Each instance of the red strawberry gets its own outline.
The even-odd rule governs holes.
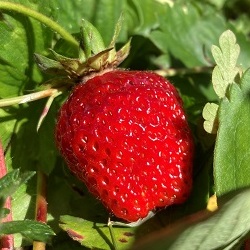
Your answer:
[[[56,128],[56,139],[58,147],[71,170],[86,184],[88,188],[114,215],[127,221],[133,222],[151,215],[151,211],[171,205],[184,202],[190,194],[192,179],[193,139],[183,109],[181,100],[174,86],[164,78],[151,72],[131,71],[115,69],[127,56],[130,48],[130,42],[126,43],[118,52],[115,48],[115,42],[121,27],[121,20],[117,24],[114,36],[109,46],[105,48],[100,33],[88,22],[84,20],[81,37],[79,58],[67,58],[52,51],[55,60],[50,59],[36,54],[37,63],[44,72],[57,74],[62,73],[67,78],[60,78],[50,82],[54,88],[64,88],[73,84],[78,83],[60,111]]]
[[[136,221],[147,216],[150,211],[171,205],[183,203],[188,197],[192,186],[192,174],[193,142],[191,134],[183,109],[181,100],[174,86],[164,78],[151,72],[117,70],[96,75],[75,87],[69,98],[61,108],[56,129],[56,140],[59,148],[70,169],[85,183],[88,188],[114,215],[127,221]]]

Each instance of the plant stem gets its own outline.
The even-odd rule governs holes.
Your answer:
[[[77,46],[79,45],[77,40],[67,31],[58,24],[52,20],[48,17],[38,12],[28,8],[20,4],[12,3],[10,2],[0,1],[0,9],[5,10],[14,11],[33,18],[49,27],[50,28],[57,33],[60,34],[61,37],[72,44],[72,45]]]
[[[43,121],[48,113],[51,106],[54,100],[54,99],[59,95],[63,93],[59,91],[57,92],[49,97],[49,98],[40,117],[37,125],[37,131],[38,131]]]
[[[3,250],[10,250],[14,249],[14,240],[13,235],[5,235],[1,237],[0,238],[0,249]],[[1,141],[0,142],[0,178],[1,178],[7,174],[7,170],[5,162],[4,151]],[[8,197],[5,202],[5,206],[4,207],[10,210],[10,212],[6,217],[1,220],[1,222],[5,222],[12,221],[11,203],[11,199],[12,198]]]
[[[110,219],[109,217],[108,224],[107,223],[111,237],[114,249],[114,250],[118,250],[118,248],[115,237],[113,228],[112,223],[110,220]]]
[[[62,93],[59,89],[55,89],[51,88],[52,89],[48,89],[40,91],[34,93],[21,96],[10,98],[8,98],[0,100],[0,107],[5,107],[17,104],[21,104],[34,101],[37,100],[55,95]]]
[[[45,223],[47,222],[47,210],[46,191],[46,175],[40,171],[38,171],[37,174],[37,191],[36,204],[35,219],[40,222]],[[46,248],[46,244],[42,242],[33,241],[33,250],[45,250]]]

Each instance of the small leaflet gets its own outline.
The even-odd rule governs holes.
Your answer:
[[[211,134],[216,134],[218,129],[218,114],[217,116],[219,106],[217,104],[213,103],[207,103],[204,108],[202,114],[204,119],[205,119],[204,123],[204,127],[205,131]]]
[[[217,66],[214,68],[212,76],[212,81],[214,89],[219,98],[223,98],[226,94],[227,89],[230,84],[233,83],[236,76],[239,72],[239,68],[237,66],[237,60],[239,56],[240,52],[240,47],[236,42],[236,38],[233,32],[228,30],[221,34],[219,39],[219,43],[220,47],[212,45],[211,51]]]
[[[218,97],[221,99],[227,96],[227,90],[230,85],[235,82],[235,77],[240,73],[240,69],[237,66],[237,62],[240,52],[240,46],[236,42],[236,38],[234,34],[231,30],[227,30],[220,36],[219,41],[219,47],[215,45],[212,45],[211,50],[213,56],[216,63],[216,65],[213,70],[212,75],[212,82],[214,90]],[[207,103],[204,108],[202,114],[204,119],[205,119],[204,123],[204,127],[205,131],[212,134],[216,134],[218,129],[218,105],[214,103]]]

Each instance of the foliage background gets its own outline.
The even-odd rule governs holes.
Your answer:
[[[102,35],[106,44],[111,40],[116,22],[123,11],[124,21],[117,45],[119,47],[132,37],[132,47],[130,55],[121,66],[131,69],[153,70],[169,78],[172,83],[178,88],[182,96],[196,142],[197,148],[194,176],[195,183],[192,195],[187,203],[182,206],[169,208],[158,214],[156,218],[138,231],[138,236],[157,230],[184,216],[206,208],[208,199],[214,192],[213,177],[213,151],[215,136],[205,133],[202,127],[202,110],[206,102],[219,102],[211,83],[211,74],[215,63],[211,53],[211,44],[218,44],[220,34],[229,28],[233,31],[241,48],[241,52],[238,63],[244,71],[249,67],[250,49],[249,37],[250,33],[250,20],[247,12],[250,7],[248,0],[217,0],[197,1],[145,0],[77,0],[73,1],[49,0],[14,0],[9,2],[20,3],[44,14],[56,21],[71,33],[78,35],[82,17],[94,24]],[[72,241],[59,226],[60,215],[72,215],[92,221],[106,223],[108,215],[100,203],[91,197],[82,183],[69,173],[57,151],[54,144],[54,130],[57,111],[69,93],[65,93],[54,102],[48,115],[37,134],[36,126],[46,100],[40,100],[32,103],[9,107],[0,109],[0,137],[5,150],[6,163],[9,171],[19,168],[23,170],[40,170],[47,175],[48,223],[57,235],[53,240],[52,249],[85,249],[79,243]],[[49,48],[53,48],[58,52],[71,57],[77,56],[78,50],[55,34],[47,27],[32,19],[10,11],[3,11],[1,16],[0,29],[0,98],[7,98],[25,94],[42,89],[41,83],[47,80],[51,77],[43,74],[35,64],[33,54],[49,55]],[[27,184],[21,186],[13,196],[13,212],[14,220],[34,219],[36,191],[36,178],[32,178]],[[31,244],[17,235],[15,239],[16,246],[27,245]]]

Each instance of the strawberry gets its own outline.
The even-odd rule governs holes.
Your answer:
[[[62,106],[58,119],[56,130],[56,139],[58,147],[72,172],[85,183],[88,188],[115,216],[131,222],[146,217],[149,212],[159,208],[184,202],[187,198],[190,192],[192,184],[192,171],[193,143],[191,133],[183,109],[181,100],[176,90],[171,83],[162,77],[151,72],[135,71],[128,71],[116,69],[97,75],[75,87],[68,100]]]
[[[36,54],[37,63],[44,72],[67,75],[63,80],[63,84],[56,80],[54,86],[62,89],[76,83],[68,99],[61,107],[56,126],[56,143],[62,155],[70,169],[107,208],[117,217],[126,221],[135,222],[147,217],[159,208],[182,203],[188,198],[192,185],[192,165],[194,146],[190,129],[183,108],[181,99],[175,87],[166,79],[152,72],[144,71],[130,71],[116,68],[127,57],[130,46],[130,41],[123,46],[119,51],[115,51],[115,41],[120,31],[120,22],[118,22],[113,38],[108,48],[105,47],[99,32],[89,23],[85,21],[81,33],[81,37],[79,58],[67,58],[51,50],[56,60],[53,60]]]

